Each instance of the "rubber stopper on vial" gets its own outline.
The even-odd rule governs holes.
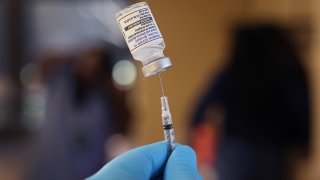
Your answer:
[[[157,59],[157,60],[150,63],[144,66],[143,65],[142,71],[145,77],[147,77],[158,74],[173,65],[168,57],[163,57],[165,58]]]

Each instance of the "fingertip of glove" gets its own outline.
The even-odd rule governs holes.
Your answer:
[[[190,156],[194,156],[195,157],[196,155],[194,150],[190,146],[184,145],[179,145],[174,152],[181,154],[182,153]]]
[[[170,163],[177,163],[188,164],[189,167],[191,167],[191,169],[197,169],[196,153],[195,152],[190,146],[184,145],[180,145],[182,146],[177,147],[173,153],[171,155],[169,159]]]
[[[187,179],[198,180],[202,179],[197,169],[196,156],[195,151],[189,146],[185,145],[181,145],[176,147],[176,148],[172,153],[167,163],[165,171],[165,178],[163,179]]]
[[[162,152],[166,153],[167,151],[167,145],[165,141],[158,141],[160,142],[156,142],[152,144],[146,145],[149,147],[151,147],[157,150],[157,151],[161,150],[159,151]]]

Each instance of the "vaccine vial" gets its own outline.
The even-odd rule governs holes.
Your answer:
[[[134,59],[140,61],[143,65],[142,70],[145,77],[148,77],[159,73],[169,68],[172,64],[169,58],[164,56],[164,53],[163,53],[165,46],[164,40],[160,32],[153,16],[147,3],[141,2],[132,5],[122,10],[116,14],[116,19],[128,46]]]

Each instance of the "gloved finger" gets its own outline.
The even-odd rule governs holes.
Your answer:
[[[129,151],[121,155],[113,160],[107,164],[100,170],[95,174],[87,180],[114,180],[135,179],[148,180],[152,177],[159,175],[163,170],[164,167],[167,160],[167,147],[165,142],[159,142],[152,144],[143,146]]]
[[[201,180],[202,178],[199,174],[197,169],[196,156],[194,151],[191,147],[183,145],[179,146],[177,146],[177,148],[173,151],[168,160],[164,171],[164,179],[167,180],[182,180],[180,179],[187,180]]]
[[[150,180],[163,180],[163,173],[161,174],[151,178]]]
[[[164,179],[163,176],[163,172],[157,176],[154,177],[149,180],[163,180]],[[176,143],[176,148],[183,145],[180,144]]]

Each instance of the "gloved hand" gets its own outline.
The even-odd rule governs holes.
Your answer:
[[[168,159],[167,152],[167,147],[165,142],[159,142],[152,144],[143,146],[129,151],[119,156],[107,164],[100,170],[95,174],[86,180],[147,180],[151,179],[180,180],[200,180],[202,179],[197,170],[196,158],[195,153],[191,147],[187,146],[178,144],[176,148]]]

